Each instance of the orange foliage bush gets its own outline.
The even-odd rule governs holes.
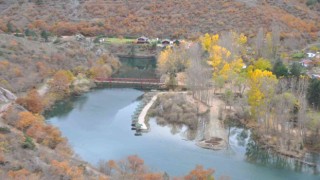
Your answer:
[[[45,21],[41,20],[36,20],[34,21],[27,26],[31,29],[48,30],[49,28],[49,27],[47,23]]]
[[[35,115],[30,112],[26,111],[24,112],[20,112],[19,115],[19,119],[16,127],[26,132],[27,135],[35,139],[37,143],[39,143],[49,147],[52,149],[56,148],[59,143],[65,142],[65,139],[61,136],[61,132],[56,128],[52,126],[44,124],[44,118],[40,115]]]
[[[144,180],[163,180],[163,175],[160,173],[147,173],[143,175],[142,175],[141,179]]]
[[[43,129],[45,136],[45,137],[42,143],[43,144],[53,149],[55,149],[58,144],[64,141],[64,139],[61,135],[61,132],[56,128],[52,126],[45,126]]]
[[[50,31],[55,33],[56,34],[60,36],[64,36],[75,35],[73,34],[77,33],[77,28],[76,24],[69,22],[58,22],[56,23],[52,26],[50,27]]]
[[[19,98],[17,101],[17,103],[23,106],[27,109],[33,113],[40,113],[42,112],[44,108],[44,103],[43,105],[42,99],[36,89],[33,89],[28,92],[26,97],[22,98]]]
[[[2,32],[7,32],[8,31],[7,27],[6,22],[0,19],[0,30],[4,31]]]
[[[50,87],[52,91],[58,93],[60,95],[64,96],[64,95],[69,93],[69,87],[73,79],[73,74],[69,71],[63,70],[59,70],[59,71],[55,73],[51,82],[50,83]]]
[[[27,170],[23,168],[24,169],[21,169],[16,171],[12,171],[12,170],[8,172],[8,176],[13,179],[16,180],[27,180],[27,175],[28,177],[31,173]]]
[[[46,77],[47,77],[48,73],[48,69],[45,63],[43,62],[37,62],[36,65],[37,70],[40,74],[41,76]]]
[[[68,162],[64,161],[60,162],[55,160],[54,159],[51,163],[54,173],[55,173],[63,177],[69,178],[73,180],[79,180],[83,179],[83,169],[79,167],[71,167]]]
[[[20,112],[19,115],[19,120],[17,124],[17,127],[22,130],[25,130],[31,126],[32,124],[40,122],[43,122],[43,117],[38,115],[35,115],[30,112],[26,111],[22,112]]]
[[[4,61],[0,61],[0,70],[3,71],[7,70],[8,66],[9,68],[10,62],[6,60],[2,60]]]
[[[21,77],[22,76],[22,72],[20,68],[19,67],[15,67],[17,68],[13,68],[15,69],[13,70],[16,77]]]
[[[193,179],[202,180],[206,180],[211,178],[213,173],[214,173],[214,170],[212,169],[208,169],[206,170],[202,167],[204,166],[197,165],[195,169],[191,171],[188,175],[184,177],[187,180],[195,180]]]

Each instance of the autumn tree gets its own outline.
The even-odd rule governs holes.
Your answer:
[[[165,75],[169,76],[169,80],[167,81],[167,85],[171,87],[175,87],[175,85],[177,85],[176,79],[175,78],[178,72],[179,73],[185,71],[189,64],[189,57],[187,56],[187,52],[184,46],[175,46],[172,48],[168,47],[160,53],[157,63],[157,72],[161,75]]]
[[[99,170],[104,173],[116,179],[124,179],[143,180],[162,180],[163,178],[163,174],[161,173],[156,173],[150,172],[146,166],[144,164],[144,160],[140,158],[136,155],[131,155],[124,159],[117,162],[112,160],[107,162],[101,161],[99,163]]]
[[[62,161],[52,160],[51,163],[51,168],[54,173],[60,175],[60,178],[65,179],[65,178],[68,179],[75,180],[80,179],[84,179],[83,174],[83,168],[79,167],[75,167],[70,165],[70,163],[66,161]]]
[[[272,68],[271,62],[268,60],[267,59],[259,58],[258,60],[253,63],[253,68],[255,69],[259,69],[265,71],[263,70],[267,70],[270,71]]]
[[[107,78],[111,76],[114,71],[118,70],[121,64],[119,60],[117,58],[110,54],[102,54],[98,59],[88,71],[87,74],[91,77],[96,79],[97,78]]]
[[[246,86],[246,83],[244,75],[244,65],[243,61],[241,57],[246,54],[246,49],[247,37],[243,34],[239,34],[231,31],[221,35],[221,37],[218,35],[211,35],[207,34],[199,39],[204,50],[207,52],[208,58],[208,63],[212,66],[213,74],[213,83],[215,87],[215,91],[224,87],[227,84],[231,86],[231,90],[235,93],[238,88],[239,90],[239,94],[243,92]]]
[[[214,35],[211,35],[207,33],[202,37],[200,37],[200,41],[204,50],[209,51],[213,46],[218,44],[219,39],[219,35],[218,34]]]
[[[207,169],[207,170],[202,167],[204,166],[197,165],[195,169],[191,170],[188,175],[183,178],[186,180],[214,180],[214,179],[213,175],[214,171],[213,169]]]
[[[78,32],[78,30],[76,24],[75,24],[71,22],[58,22],[56,23],[52,26],[51,27],[50,31],[56,34],[57,35],[62,36],[73,35]]]
[[[52,91],[59,94],[60,95],[64,96],[64,95],[69,93],[70,91],[70,86],[73,79],[73,74],[69,71],[63,70],[59,70],[59,71],[55,73],[50,83],[50,85],[51,91]]]
[[[248,71],[249,85],[250,89],[248,92],[248,100],[249,104],[251,107],[251,112],[254,117],[258,117],[263,114],[264,110],[263,109],[268,103],[268,99],[270,99],[274,93],[275,86],[277,82],[276,76],[271,73],[273,72],[267,71],[263,71],[259,69],[249,69]]]
[[[39,115],[35,115],[30,112],[26,111],[22,112],[20,112],[19,115],[19,120],[17,124],[17,127],[22,130],[26,130],[28,128],[33,124],[39,122],[43,122],[43,117]]]
[[[33,113],[41,113],[43,111],[44,105],[42,101],[42,99],[39,94],[37,90],[34,88],[27,93],[26,97],[17,99],[17,103],[23,106]]]

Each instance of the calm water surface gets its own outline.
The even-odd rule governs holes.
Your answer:
[[[224,151],[211,151],[197,147],[193,141],[186,141],[180,133],[172,134],[170,128],[158,126],[153,119],[150,122],[151,131],[150,132],[137,137],[131,129],[131,116],[140,102],[136,99],[144,92],[132,89],[99,89],[57,104],[53,111],[48,114],[48,122],[58,127],[67,138],[77,154],[83,159],[95,165],[100,160],[119,160],[131,155],[135,154],[144,159],[146,164],[153,170],[158,171],[164,171],[173,176],[185,175],[198,164],[215,169],[215,177],[226,175],[236,180],[297,180],[320,179],[320,176],[316,176],[309,173],[299,173],[292,170],[261,165],[250,163],[245,160],[246,147],[238,145],[237,139],[233,136],[230,137],[231,149]]]

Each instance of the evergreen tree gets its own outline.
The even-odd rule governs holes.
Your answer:
[[[312,79],[309,85],[307,93],[307,98],[310,105],[315,108],[318,108],[320,104],[320,80],[316,79]]]
[[[47,42],[48,42],[49,33],[47,31],[43,30],[41,33],[41,37],[46,40],[44,41]]]
[[[278,77],[276,78],[283,77],[287,77],[289,75],[288,70],[288,69],[283,63],[281,60],[277,60],[273,67],[273,74],[274,74]]]
[[[37,0],[36,3],[38,5],[42,5],[43,4],[43,0]]]
[[[299,78],[303,73],[303,69],[302,65],[297,62],[294,62],[291,66],[290,72],[292,76]]]
[[[11,22],[9,21],[7,24],[7,28],[8,32],[12,33],[13,31],[14,33],[14,28]]]

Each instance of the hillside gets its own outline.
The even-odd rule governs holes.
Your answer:
[[[240,32],[247,32],[248,35],[253,35],[261,27],[269,28],[272,23],[275,22],[280,25],[283,35],[291,35],[312,38],[316,37],[320,28],[320,13],[318,4],[311,7],[306,5],[306,0],[265,0],[261,1],[253,0],[199,0],[195,1],[183,0],[119,0],[115,1],[111,0],[90,0],[86,1],[82,0],[60,0],[56,1],[44,0],[21,1],[13,0],[6,1],[2,0],[0,3],[0,15],[3,19],[0,23],[0,29],[6,30],[5,24],[9,21],[20,30],[26,27],[35,28],[48,29],[59,34],[71,34],[78,31],[88,35],[95,35],[100,34],[130,36],[138,36],[144,34],[150,36],[166,37],[169,36],[177,36],[194,37],[205,32],[216,33],[228,30],[236,29]]]
[[[105,49],[94,46],[91,39],[76,40],[74,36],[67,39],[61,39],[51,40],[55,42],[46,43],[38,41],[31,38],[23,38],[5,34],[0,34],[0,85],[16,93],[25,92],[38,84],[42,84],[45,79],[52,77],[54,73],[61,69],[70,70],[74,70],[73,73],[77,74],[76,69],[88,69],[94,66],[99,59],[104,55],[108,57],[112,57]],[[113,57],[108,59],[110,60],[114,57]]]

